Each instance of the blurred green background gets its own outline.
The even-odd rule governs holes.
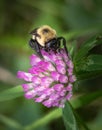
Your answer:
[[[29,57],[34,51],[29,47],[28,42],[30,37],[29,32],[33,29],[42,25],[49,25],[54,28],[57,32],[58,36],[64,36],[67,41],[69,50],[72,45],[76,43],[77,49],[78,49],[82,43],[90,37],[95,34],[100,34],[102,29],[102,0],[37,0],[39,1],[33,0],[0,0],[0,92],[14,86],[21,84],[21,81],[16,78],[16,74],[18,70],[22,70],[27,71],[30,66],[29,63]],[[3,102],[0,102],[0,130],[16,130],[3,122],[4,118],[3,115],[4,115],[18,121],[23,125],[26,125],[38,119],[49,112],[49,111],[53,109],[48,109],[42,106],[41,104],[33,103],[33,101],[24,99],[23,95],[22,97],[16,99]],[[87,106],[82,109],[78,109],[78,112],[86,122],[92,130],[101,130],[102,128],[102,100],[98,100]],[[95,91],[102,88],[102,77],[98,77],[98,78],[78,83],[79,86],[76,89],[76,94],[80,94]],[[53,121],[46,126],[40,127],[36,130],[60,130],[65,129],[62,118]],[[98,53],[102,54],[102,46],[93,49],[91,53]]]

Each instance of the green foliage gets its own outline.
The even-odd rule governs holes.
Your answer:
[[[81,59],[83,59],[88,53],[92,48],[100,44],[102,44],[102,39],[98,39],[97,36],[95,36],[93,37],[84,43],[84,45],[82,45],[76,55],[74,61],[75,59],[76,64],[78,62],[79,63]]]
[[[18,97],[22,95],[23,93],[21,86],[17,86],[12,88],[11,88],[4,91],[0,92],[0,101],[4,101],[13,99]]]
[[[98,39],[95,35],[94,37],[90,39],[85,43],[83,44],[85,45],[82,45],[77,53],[74,58],[75,68],[76,74],[79,80],[80,79],[87,79],[92,77],[92,78],[96,76],[102,75],[102,55],[89,55],[89,51],[94,47],[99,45],[102,44],[102,39]]]

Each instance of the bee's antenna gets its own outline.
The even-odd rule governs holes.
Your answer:
[[[38,28],[36,28],[30,32],[28,33],[34,35],[34,33],[35,35]]]

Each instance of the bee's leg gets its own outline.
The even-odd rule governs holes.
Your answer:
[[[29,44],[31,48],[35,50],[35,41],[32,39],[30,39]]]
[[[63,42],[64,48],[66,52],[67,56],[68,55],[68,51],[66,45],[66,41],[63,37]]]
[[[57,52],[60,52],[60,43],[61,45],[60,40],[57,40],[56,48]]]
[[[63,40],[63,45],[67,55],[68,55],[68,51],[66,46],[66,42],[65,38],[61,37],[59,37],[58,40],[59,41]]]
[[[35,40],[31,39],[29,42],[30,47],[35,50],[38,55],[42,58],[42,56],[39,45],[38,44]]]
[[[36,41],[35,43],[35,49],[39,57],[40,55],[40,58],[44,58],[43,57],[41,53],[41,49],[38,43]]]
[[[51,40],[45,44],[45,50],[49,52],[50,50],[55,51],[56,51],[56,46],[57,38],[56,40],[55,38]]]

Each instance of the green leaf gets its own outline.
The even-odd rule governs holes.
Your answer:
[[[65,108],[63,110],[63,117],[66,128],[66,130],[79,130],[78,125],[76,121],[76,119],[72,109],[69,103],[68,102],[65,104]]]
[[[95,71],[90,72],[86,71],[79,71],[78,73],[77,71],[76,77],[77,75],[77,80],[80,80],[78,81],[83,80],[92,79],[102,75],[102,72],[99,71],[95,72],[97,71],[93,72]]]
[[[82,59],[79,63],[77,63],[75,67],[76,73],[78,79],[86,79],[91,78],[102,75],[102,55],[91,55],[87,57]]]
[[[90,71],[98,71],[96,70],[102,71],[102,55],[90,55],[89,57],[88,55],[87,62],[88,64],[86,68],[85,69],[85,70]]]
[[[23,95],[23,91],[21,86],[17,86],[9,89],[3,90],[5,91],[0,92],[0,101],[4,101],[13,99],[18,97],[22,95]]]
[[[75,64],[76,63],[81,61],[79,60],[83,60],[81,59],[83,58],[88,54],[89,50],[90,50],[94,47],[100,44],[102,44],[102,38],[97,38],[99,37],[95,36],[93,37],[87,41],[81,46],[74,59]]]

